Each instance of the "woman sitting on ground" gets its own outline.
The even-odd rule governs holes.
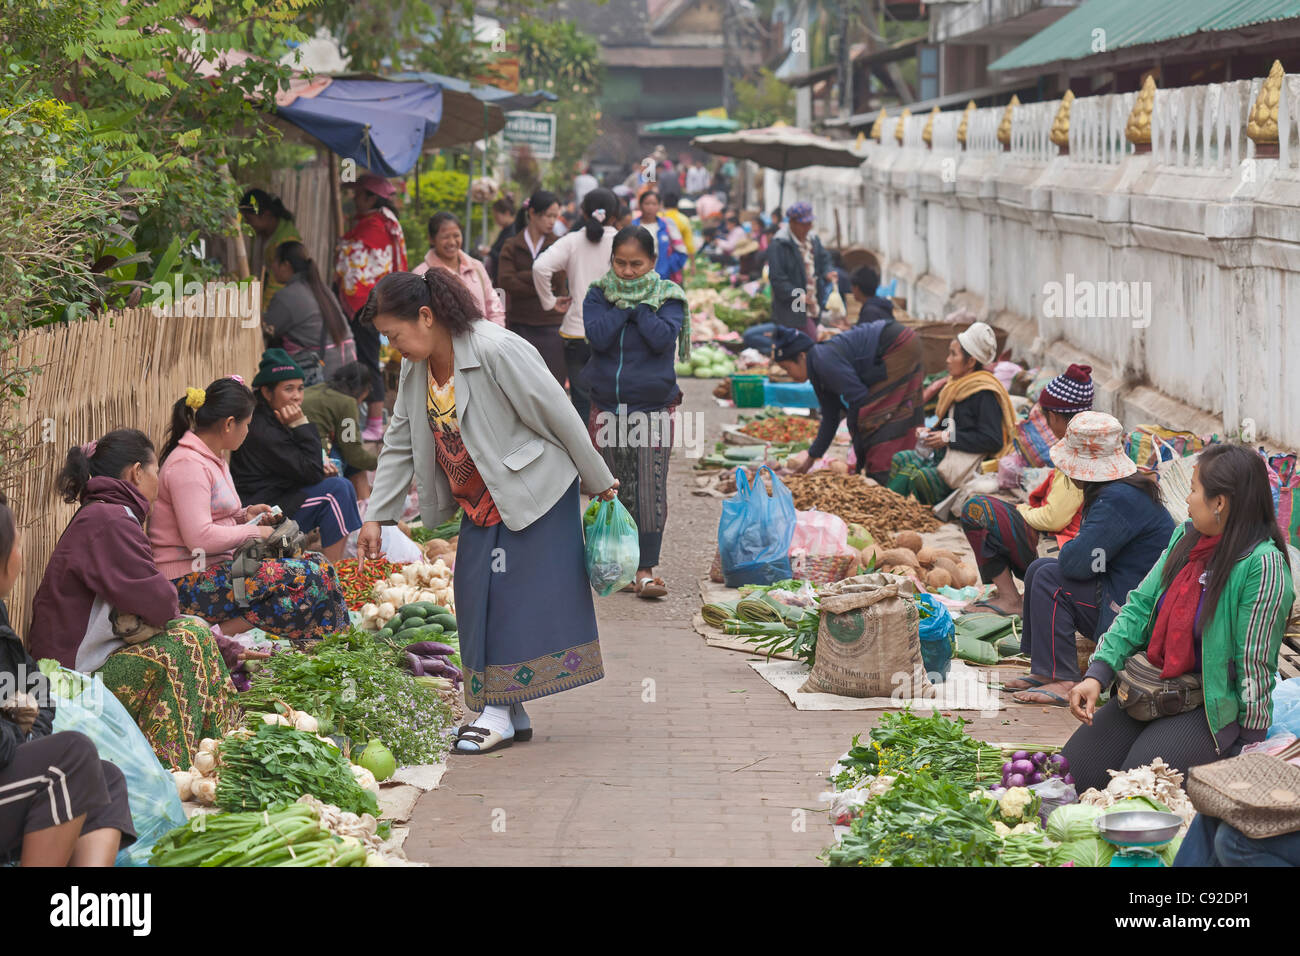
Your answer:
[[[288,241],[278,245],[271,267],[272,274],[284,285],[271,299],[265,311],[263,320],[268,346],[282,348],[292,356],[314,354],[327,378],[343,365],[356,359],[356,350],[353,336],[336,296],[326,288],[313,261],[309,259],[302,242]]]
[[[1040,532],[1054,534],[1059,547],[1077,535],[1082,517],[1083,491],[1069,476],[1053,468],[1030,495],[1028,502],[1013,506],[1002,498],[974,494],[962,507],[957,517],[972,547],[983,583],[996,585],[997,593],[992,600],[977,602],[972,608],[1011,616],[1022,613],[1022,598],[1014,583],[1017,576],[1023,580],[1028,567],[1036,558]],[[1092,408],[1093,388],[1090,366],[1073,365],[1047,384],[1038,402],[1056,439],[1063,439],[1074,416]]]
[[[323,453],[320,433],[303,412],[304,372],[283,350],[273,349],[264,352],[259,371],[252,384],[256,392],[256,401],[246,439],[231,454],[230,471],[243,503],[263,502],[280,508],[284,515],[292,518],[303,532],[319,529],[323,555],[333,563],[342,558],[348,536],[361,528],[356,488]]]
[[[677,284],[656,274],[654,244],[648,229],[633,224],[614,237],[610,270],[590,287],[583,304],[584,327],[593,353],[583,375],[592,397],[589,430],[608,467],[620,483],[619,499],[627,507],[639,530],[640,560],[634,583],[625,588],[646,599],[666,596],[665,580],[656,576],[668,510],[668,470],[672,444],[671,419],[682,399],[674,366],[684,325],[689,338],[685,293]],[[642,419],[642,429],[636,431],[637,417]]]
[[[238,642],[216,637],[208,624],[196,618],[181,618],[175,586],[158,567],[143,525],[158,494],[158,464],[153,443],[139,430],[121,428],[85,445],[70,449],[57,483],[65,501],[81,505],[57,543],[33,602],[29,646],[35,657],[56,659],[63,666],[85,673],[97,673],[146,735],[159,759],[172,770],[188,767],[201,739],[222,736],[242,721],[229,672],[247,654]],[[156,634],[142,642],[129,644],[114,633],[114,618],[132,614]]]
[[[371,487],[366,473],[376,470],[377,455],[368,449],[362,440],[358,408],[359,402],[369,394],[370,378],[368,370],[358,361],[339,368],[327,381],[303,389],[302,412],[317,429],[322,447],[354,487],[358,501],[368,499]]]
[[[924,504],[933,505],[943,501],[977,471],[982,460],[999,457],[1009,449],[1015,430],[1016,417],[1005,387],[985,368],[997,358],[996,336],[992,328],[983,322],[975,322],[951,341],[946,362],[950,377],[939,394],[936,412],[942,425],[937,430],[918,430],[917,438],[932,454],[926,458],[914,450],[899,451],[892,457],[888,487],[899,494],[911,495]]]
[[[19,853],[22,866],[113,866],[118,851],[136,842],[124,773],[112,763],[101,759],[91,738],[79,732],[53,732],[55,709],[48,682],[9,624],[0,605],[0,687],[3,698],[0,702],[0,861]],[[21,533],[5,496],[0,493],[0,602],[8,598],[23,569]]]
[[[237,377],[219,379],[204,390],[192,388],[174,406],[170,433],[162,454],[158,496],[148,528],[158,567],[176,586],[181,611],[218,623],[227,636],[255,627],[289,640],[318,639],[348,627],[349,614],[334,568],[318,554],[264,561],[245,581],[247,600],[239,601],[234,594],[233,554],[243,543],[272,534],[272,525],[260,523],[271,507],[264,503],[242,505],[222,453],[237,450],[247,437],[255,403],[254,395]]]
[[[1277,526],[1266,465],[1257,453],[1241,445],[1213,445],[1198,455],[1188,496],[1189,520],[1175,532],[1167,548],[1106,631],[1086,675],[1070,692],[1070,710],[1082,723],[1063,748],[1080,791],[1108,784],[1107,769],[1130,770],[1160,757],[1178,772],[1239,753],[1243,746],[1265,739],[1272,722],[1272,690],[1277,674],[1279,651],[1294,597],[1286,539]],[[1203,703],[1167,716],[1140,721],[1125,711],[1117,694],[1097,710],[1098,695],[1141,653],[1163,680],[1198,674]]]
[[[1036,559],[1025,569],[1022,653],[1032,660],[1029,674],[1004,684],[1020,702],[1064,706],[1079,677],[1075,632],[1094,640],[1111,626],[1131,590],[1142,581],[1168,542],[1175,523],[1160,501],[1158,486],[1153,475],[1139,473],[1123,449],[1124,431],[1118,420],[1103,413],[1088,411],[1074,416],[1063,439],[1051,447],[1051,458],[1056,468],[1083,491],[1082,518],[1078,533],[1061,548],[1059,556]]]

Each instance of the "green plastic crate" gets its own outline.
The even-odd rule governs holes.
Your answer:
[[[765,393],[768,380],[766,375],[733,375],[730,380],[733,400],[738,408],[760,408],[764,406]]]

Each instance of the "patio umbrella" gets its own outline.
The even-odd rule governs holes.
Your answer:
[[[738,159],[748,159],[761,166],[782,172],[779,205],[783,205],[785,174],[788,170],[817,166],[856,167],[861,165],[863,158],[854,154],[848,146],[794,127],[781,125],[772,127],[696,137],[691,144],[707,152]]]
[[[741,125],[738,121],[716,117],[697,115],[652,123],[643,128],[643,133],[647,135],[680,136],[701,136],[733,132],[739,129]]]

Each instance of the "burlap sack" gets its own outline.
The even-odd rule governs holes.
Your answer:
[[[888,697],[917,698],[933,693],[925,672],[919,637],[919,616],[915,603],[907,598],[916,592],[909,579],[887,574],[853,576],[819,590],[821,616],[817,641],[815,665],[800,693],[825,693],[859,698]]]

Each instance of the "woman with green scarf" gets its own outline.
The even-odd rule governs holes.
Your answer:
[[[583,304],[584,326],[592,354],[583,374],[592,399],[589,427],[593,441],[620,484],[619,497],[636,522],[640,533],[640,568],[630,589],[645,599],[666,596],[666,584],[656,573],[667,515],[667,484],[669,457],[673,441],[673,418],[682,396],[673,363],[689,356],[690,328],[685,292],[676,283],[662,278],[655,272],[655,242],[648,231],[635,223],[617,233],[613,240],[610,271],[591,285]]]

